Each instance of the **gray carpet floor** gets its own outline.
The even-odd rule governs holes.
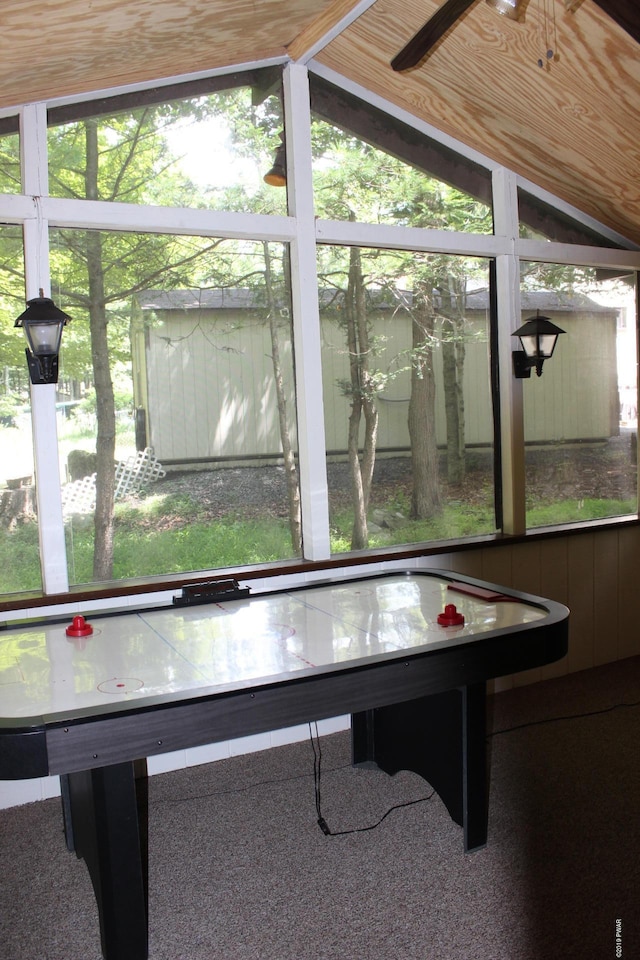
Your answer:
[[[462,832],[450,819],[438,796],[385,813],[395,806],[429,796],[431,787],[412,773],[390,777],[378,771],[350,768],[348,734],[322,738],[322,812],[332,831],[359,830],[342,836],[324,836],[316,824],[312,747],[308,742],[150,778],[149,787],[149,919],[151,960],[556,960],[640,958],[640,706],[608,708],[640,701],[640,657],[504,693],[492,699],[490,730],[512,729],[492,736],[489,843],[474,854],[463,853]],[[51,800],[0,812],[0,957],[4,960],[100,960],[96,904],[84,864],[65,849],[59,801]],[[594,715],[543,723],[537,721],[595,711]],[[616,945],[616,921],[622,940]]]

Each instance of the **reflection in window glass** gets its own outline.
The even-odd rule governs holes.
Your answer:
[[[489,349],[489,266],[487,260],[327,246],[319,249],[323,378],[332,546],[334,552],[470,536],[495,531],[493,464],[493,427]]]
[[[553,357],[544,363],[542,376],[523,380],[524,399],[527,526],[532,527],[634,514],[637,510],[637,474],[636,455],[637,417],[635,276],[602,280],[599,271],[588,268],[526,263],[521,265],[522,321],[539,312],[562,329]]]
[[[65,332],[65,369],[69,378],[68,417],[59,437],[61,465],[68,479],[63,489],[70,581],[75,583],[192,571],[290,558],[301,552],[294,387],[287,250],[282,244],[203,238],[56,230],[51,233],[52,286],[62,291],[74,319]]]
[[[286,190],[270,186],[262,179],[272,166],[279,147],[283,128],[281,100],[276,92],[254,98],[253,89],[245,86],[168,102],[123,108],[116,112],[59,123],[53,110],[48,136],[50,192],[53,196],[181,207],[238,210],[265,213],[286,213]]]
[[[20,141],[18,131],[18,118],[5,118],[0,124],[0,193],[11,193],[18,194],[22,192],[21,185],[20,152]]]
[[[3,561],[0,565],[0,594],[42,589],[35,494],[29,378],[25,355],[25,341],[21,332],[14,327],[15,320],[25,309],[24,257],[21,227],[16,226],[0,226],[0,355],[2,362],[2,377],[0,381],[0,555]]]

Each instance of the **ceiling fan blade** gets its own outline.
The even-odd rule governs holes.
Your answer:
[[[636,2],[632,0],[595,0],[596,5],[606,13],[635,40],[640,43],[640,11]]]
[[[477,0],[447,0],[390,63],[394,71],[400,72],[416,66],[430,51],[433,47],[460,17],[474,4]]]

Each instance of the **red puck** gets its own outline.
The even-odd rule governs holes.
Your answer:
[[[438,615],[437,620],[438,624],[446,627],[451,626],[464,625],[464,616],[458,612],[456,606],[453,604],[447,604],[445,607],[444,612]]]
[[[90,624],[86,622],[84,616],[75,616],[72,621],[71,625],[66,628],[66,635],[70,637],[85,637],[91,635],[93,632],[93,628]]]

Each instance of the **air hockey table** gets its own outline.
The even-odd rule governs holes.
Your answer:
[[[486,681],[553,662],[567,654],[569,610],[559,603],[442,571],[385,573],[354,579],[335,578],[317,584],[252,595],[233,580],[186,587],[173,605],[47,622],[5,625],[0,631],[0,780],[60,775],[67,846],[86,862],[96,895],[104,960],[144,960],[148,955],[147,899],[146,792],[139,765],[150,756],[346,714],[350,714],[353,764],[376,765],[390,775],[404,768],[423,776],[439,794],[454,821],[462,826],[465,852],[482,847],[487,839]]]

